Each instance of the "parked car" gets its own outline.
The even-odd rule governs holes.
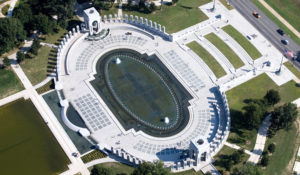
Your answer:
[[[277,29],[277,31],[279,34],[283,36],[285,33],[282,29]]]
[[[255,11],[253,12],[253,16],[254,16],[259,19],[260,18],[262,17]]]
[[[252,37],[248,35],[246,36],[248,40],[252,40]]]
[[[289,43],[289,41],[285,39],[281,40],[281,41],[284,45],[288,45]]]

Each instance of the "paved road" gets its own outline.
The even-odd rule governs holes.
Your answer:
[[[285,48],[286,49],[290,50],[299,55],[300,50],[300,46],[295,43],[290,37],[286,36],[282,36],[278,34],[276,30],[280,28],[261,11],[250,1],[252,0],[230,0],[230,2],[234,7],[237,10],[261,33],[280,51],[283,52]],[[255,18],[252,14],[255,10],[256,11],[261,15],[260,19]],[[282,44],[280,40],[286,39],[290,42],[288,46]],[[294,61],[293,62],[294,66],[295,64],[300,70],[300,62]]]

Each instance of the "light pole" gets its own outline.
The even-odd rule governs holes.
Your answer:
[[[279,69],[278,70],[276,73],[278,75],[280,75],[282,66],[283,59],[283,55],[282,57]]]
[[[216,0],[214,0],[213,4],[213,8],[211,10],[213,13],[215,10]]]

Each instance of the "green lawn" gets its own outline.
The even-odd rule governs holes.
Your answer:
[[[11,68],[8,70],[4,69],[0,69],[0,99],[1,99],[8,96],[20,91],[24,89],[24,88],[22,85],[22,84],[15,73],[14,73],[12,69]]]
[[[296,83],[294,81],[290,81],[283,85],[279,87],[265,74],[263,74],[239,86],[234,88],[227,92],[226,92],[231,114],[232,122],[238,121],[241,116],[242,108],[246,105],[245,100],[248,99],[261,99],[266,94],[267,90],[272,89],[278,90],[280,94],[281,98],[281,102],[278,104],[282,104],[286,102],[290,102],[300,97],[300,88],[296,87]],[[256,139],[256,134],[257,134],[256,130],[248,131],[250,130],[235,128],[233,124],[229,136],[228,141],[236,144],[246,149],[251,150],[254,148],[254,143]],[[250,141],[250,143],[246,144],[246,141]]]
[[[123,10],[123,15],[127,14],[136,16],[135,15],[147,18],[150,20],[155,21],[159,24],[166,27],[166,31],[169,33],[174,33],[205,20],[209,18],[198,8],[198,7],[209,2],[211,2],[211,0],[180,0],[175,6],[173,5],[169,6],[164,4],[161,11],[159,6],[155,12],[151,14],[147,14],[134,11],[129,11]]]
[[[300,38],[299,38],[292,32],[282,23],[267,9],[257,0],[250,0],[265,14],[275,23],[287,34],[299,45],[300,45]],[[284,7],[279,7],[282,8],[286,8]],[[287,0],[283,0],[285,1]],[[292,0],[288,0],[290,1]]]
[[[113,174],[123,174],[121,173],[129,175],[134,171],[134,168],[130,166],[117,162],[118,163],[112,162],[108,163],[99,164],[96,166],[100,166],[111,169],[113,172]],[[185,171],[178,173],[173,173],[171,174],[178,175],[202,175],[204,174],[200,171],[196,172],[193,170],[187,170],[189,171]],[[88,168],[91,169],[91,168],[92,167]]]
[[[50,81],[43,86],[35,90],[39,93],[37,94],[42,94],[51,90],[55,88],[54,80],[52,78]]]
[[[109,19],[109,15],[111,14],[114,18],[114,14],[118,14],[118,4],[115,4],[113,7],[108,10],[100,10],[99,12],[102,17],[103,20],[105,14],[106,16],[107,14],[107,19]]]
[[[47,78],[47,72],[49,68],[48,64],[48,60],[51,50],[51,48],[50,47],[42,46],[39,50],[37,56],[33,58],[29,59],[25,59],[24,63],[20,65],[25,73],[33,85],[35,85]]]
[[[121,173],[128,175],[130,175],[134,170],[134,168],[130,166],[117,162],[111,162],[107,163],[97,164],[97,166],[99,166],[107,168],[112,170],[113,174],[123,174]],[[92,169],[92,167],[88,168],[91,169]]]
[[[295,159],[300,143],[299,133],[299,129],[296,125],[296,122],[289,131],[284,130],[280,130],[273,138],[269,139],[267,139],[265,150],[267,150],[268,145],[271,143],[275,143],[276,147],[275,151],[269,158],[269,163],[265,170],[264,169],[265,174],[279,175],[284,174],[293,174],[292,172],[293,166],[293,162],[292,164],[288,166],[288,165],[290,161]]]
[[[104,153],[98,150],[95,150],[81,157],[82,161],[85,163],[90,162],[94,160],[104,158],[108,156]]]
[[[227,170],[223,167],[222,166],[220,162],[221,161],[225,158],[224,157],[232,155],[234,152],[238,151],[238,150],[231,148],[225,145],[224,145],[220,151],[219,151],[217,155],[214,156],[215,162],[213,163],[215,167],[218,171],[224,172]],[[231,169],[231,171],[235,168],[239,168],[243,166],[243,163],[247,161],[250,156],[251,155],[249,155],[245,153],[244,154],[244,155],[241,162],[237,163],[239,164],[234,164]]]
[[[205,38],[209,40],[214,46],[218,48],[229,61],[233,66],[236,70],[237,69],[243,66],[244,64],[237,54],[222,40],[215,34],[213,33],[211,33],[205,36]]]
[[[300,15],[299,10],[300,12],[300,4],[299,0],[265,0],[265,2],[266,2],[275,10],[286,20],[297,30],[300,31],[300,22],[299,24]]]
[[[45,35],[40,37],[41,42],[43,42],[53,44],[59,45],[61,40],[61,36],[62,38],[67,32],[67,30],[60,27],[58,27],[58,32],[56,33]]]
[[[3,8],[2,6],[1,13],[6,16],[8,13],[8,9],[9,11],[10,5],[9,4],[5,5]]]
[[[232,10],[234,8],[230,5],[228,5],[227,0],[219,0],[228,10]]]
[[[300,71],[295,67],[294,66],[291,62],[288,61],[285,63],[284,64],[296,77],[300,79]]]
[[[213,72],[217,78],[219,78],[227,74],[221,66],[210,53],[195,41],[192,42],[186,45],[197,54],[198,54],[200,58],[204,61]]]
[[[260,58],[263,55],[257,50],[258,49],[247,40],[245,36],[244,36],[237,30],[232,26],[230,25],[228,25],[222,28],[228,35],[229,35],[237,42],[238,42],[249,55],[253,60]]]

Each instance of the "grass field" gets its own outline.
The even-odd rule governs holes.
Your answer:
[[[175,5],[177,6],[171,5],[172,6],[164,5],[163,6],[161,11],[158,6],[158,8],[154,13],[150,14],[141,13],[136,11],[129,11],[123,10],[123,15],[127,14],[136,16],[135,15],[143,17],[153,21],[155,21],[159,24],[166,27],[166,32],[171,33],[177,32],[183,29],[196,24],[209,18],[198,8],[198,7],[209,2],[211,2],[211,0],[181,0]]]
[[[43,86],[35,90],[39,93],[37,94],[42,94],[55,88],[54,80],[53,79],[51,80]]]
[[[229,61],[233,66],[236,70],[237,69],[244,65],[244,64],[237,54],[223,41],[215,34],[213,33],[211,33],[205,36],[205,38],[209,40],[214,46],[218,48]]]
[[[108,20],[109,18],[110,13],[114,18],[114,14],[118,14],[118,4],[115,4],[113,7],[108,10],[100,10],[99,12],[102,17],[102,19],[104,19],[104,15],[107,15]]]
[[[20,91],[24,89],[24,88],[21,83],[17,76],[13,71],[12,69],[7,70],[5,69],[0,69],[0,99],[1,99],[8,96]]]
[[[152,71],[140,62],[132,58],[125,56],[119,56],[123,62],[120,64],[116,64],[113,60],[109,60],[108,67],[108,81],[111,83],[114,94],[119,104],[123,104],[125,110],[129,110],[144,121],[158,126],[164,127],[166,125],[161,120],[166,116],[168,116],[170,120],[170,124],[176,123],[175,118],[180,115],[176,110],[177,105],[168,88],[161,80],[156,72]]]
[[[245,36],[244,36],[237,30],[232,26],[230,25],[228,25],[222,28],[228,35],[229,35],[237,42],[238,42],[249,55],[253,60],[260,58],[262,55],[257,49],[257,48],[248,41]]]
[[[58,27],[58,32],[56,33],[45,35],[40,37],[41,42],[53,44],[59,45],[60,43],[62,35],[63,37],[67,32],[67,30],[60,27]]]
[[[197,54],[198,54],[200,58],[204,61],[213,72],[217,78],[219,78],[227,74],[221,66],[210,53],[195,41],[192,42],[186,45]]]
[[[113,174],[123,174],[130,175],[134,170],[134,168],[130,166],[120,163],[111,162],[109,163],[98,164],[97,166],[99,166],[111,169],[113,172]],[[185,171],[178,173],[173,173],[171,174],[178,175],[202,175],[204,174],[200,171],[196,172],[193,170],[187,170],[189,171]],[[91,169],[91,168],[92,167],[88,168]]]
[[[108,162],[110,163],[97,164],[96,166],[104,167],[112,170],[113,174],[123,174],[130,175],[134,170],[134,168],[130,166],[117,162]],[[90,169],[93,167],[88,168]]]
[[[238,150],[229,147],[225,145],[224,145],[220,151],[219,151],[217,155],[214,156],[215,162],[213,163],[217,170],[224,172],[226,171],[226,169],[220,165],[219,165],[220,163],[219,162],[223,160],[224,157],[232,155],[233,153],[237,151]],[[234,164],[231,169],[232,171],[235,168],[239,168],[243,166],[243,163],[247,161],[250,156],[251,155],[249,155],[245,153],[242,159],[238,164]]]
[[[234,8],[230,5],[228,5],[227,0],[219,0],[228,10],[232,10]]]
[[[8,13],[8,9],[9,11],[10,5],[9,4],[5,5],[3,8],[2,6],[1,13],[6,16]]]
[[[0,147],[0,162],[1,166],[0,171],[0,175],[15,175],[26,174],[31,175],[35,174],[40,175],[51,175],[58,174],[68,169],[67,166],[70,162],[64,151],[62,149],[50,130],[31,101],[28,100],[21,99],[0,107],[0,121],[1,125],[0,130],[0,138],[1,142]]]
[[[265,14],[275,23],[287,34],[299,45],[300,45],[300,38],[299,38],[292,32],[282,23],[267,9],[257,0],[250,0]]]
[[[43,46],[39,49],[38,54],[36,57],[30,59],[26,59],[24,62],[24,64],[21,64],[21,66],[23,70],[33,85],[35,85],[44,80],[47,76],[48,64],[48,60],[51,49],[50,47]]]
[[[85,163],[98,159],[104,158],[108,156],[102,152],[98,150],[95,150],[81,157],[82,161]]]
[[[265,2],[266,2],[275,10],[297,30],[300,32],[300,22],[299,24],[300,15],[299,10],[300,12],[300,4],[299,0],[265,0]]]
[[[287,62],[283,64],[286,66],[299,80],[300,78],[300,71],[296,68],[294,66],[291,62],[287,61]]]
[[[261,99],[266,94],[267,90],[272,89],[278,90],[281,97],[281,100],[279,104],[284,104],[282,103],[290,102],[300,97],[300,88],[296,87],[296,83],[294,81],[290,81],[283,85],[279,87],[265,74],[263,74],[239,86],[232,89],[226,93],[229,104],[232,120],[239,120],[239,117],[241,117],[242,108],[246,105],[245,100],[248,99]],[[257,131],[255,130],[250,131],[245,129],[240,129],[232,127],[229,136],[228,141],[236,144],[246,149],[251,150],[253,149],[256,138]],[[250,141],[250,145],[245,143],[247,140]]]
[[[269,139],[267,139],[266,143],[265,150],[267,150],[267,148],[270,143],[274,143],[276,146],[275,152],[269,157],[269,163],[265,170],[264,169],[265,174],[279,175],[284,174],[293,174],[292,167],[293,169],[293,160],[295,159],[300,143],[299,130],[299,126],[297,126],[295,122],[292,128],[293,129],[287,130],[289,131],[284,130],[280,130],[273,138]]]

